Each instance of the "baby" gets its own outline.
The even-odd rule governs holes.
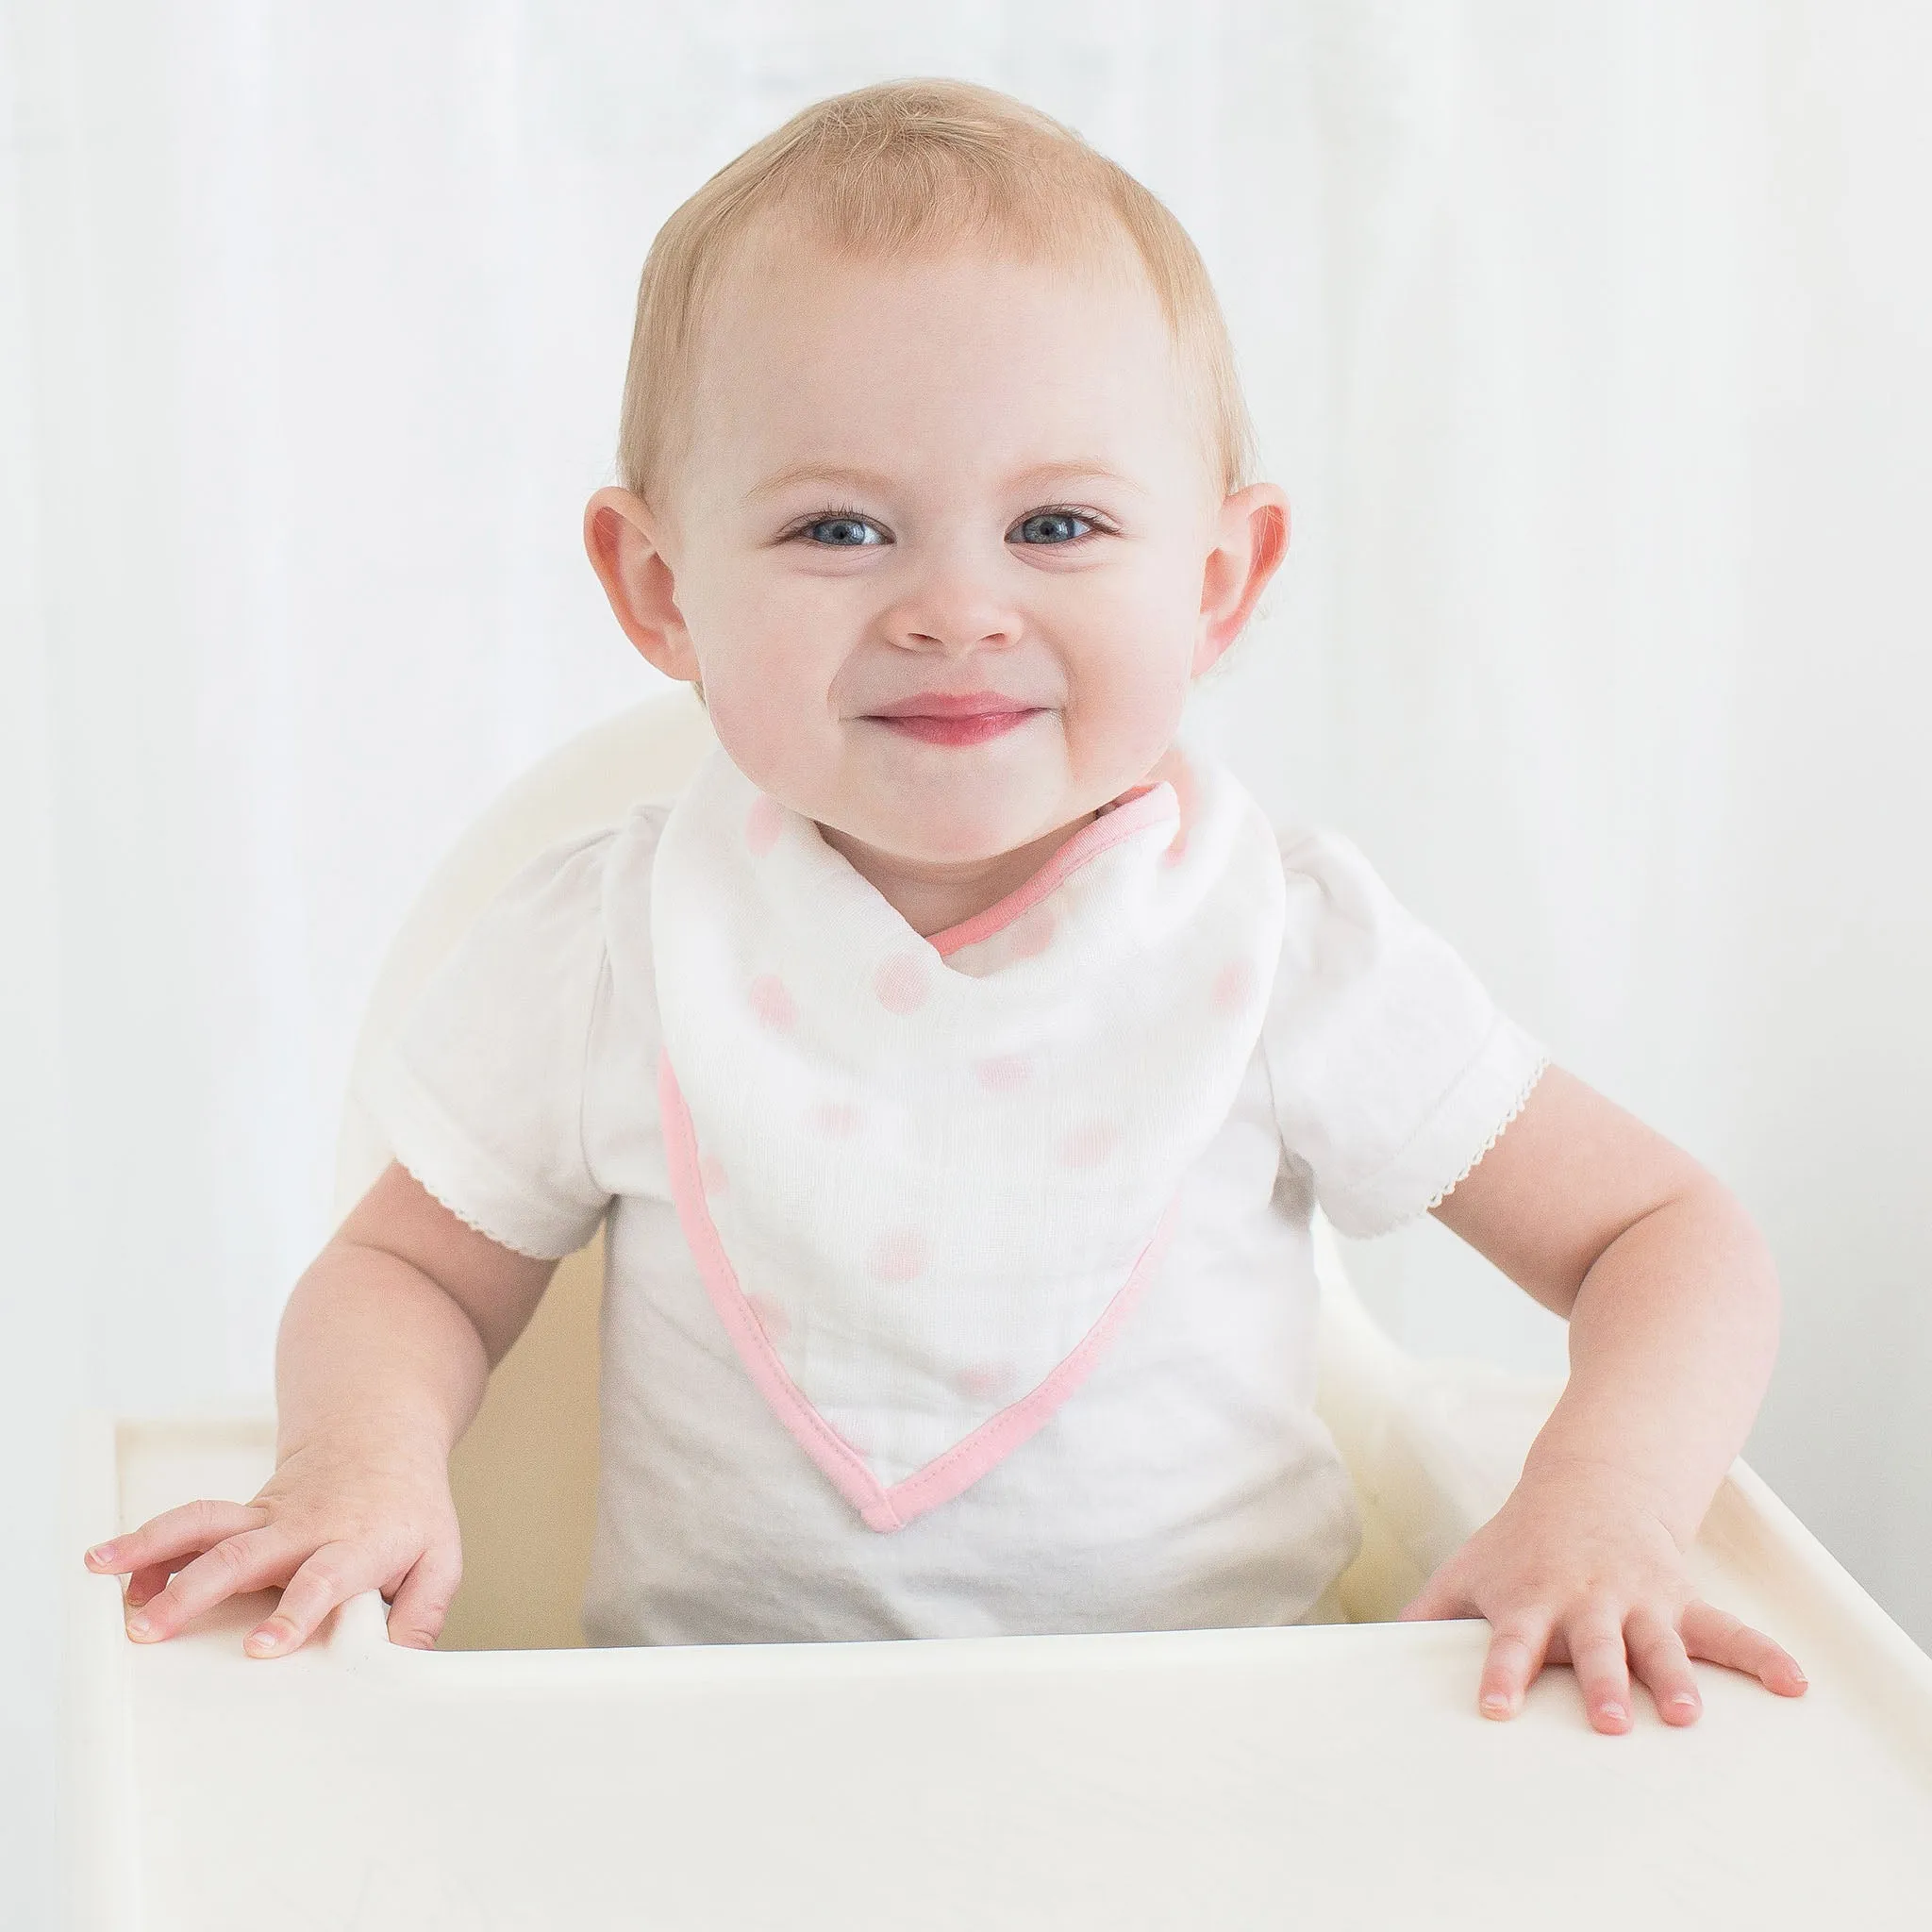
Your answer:
[[[1433,1574],[1403,1617],[1488,1619],[1478,1708],[1507,1718],[1546,1661],[1569,1662],[1598,1730],[1627,1730],[1635,1674],[1671,1724],[1698,1715],[1692,1657],[1804,1690],[1787,1652],[1693,1593],[1684,1556],[1756,1413],[1774,1358],[1779,1292],[1766,1245],[1729,1193],[1690,1158],[1556,1066],[1339,836],[1274,830],[1234,774],[1180,729],[1190,685],[1233,644],[1285,552],[1287,500],[1255,467],[1226,329],[1197,252],[1158,200],[1059,124],[982,87],[921,80],[865,88],[808,108],[716,175],[665,224],[645,263],[624,403],[620,475],[587,506],[586,546],[621,627],[651,665],[695,687],[720,741],[683,796],[549,851],[513,881],[427,990],[366,1094],[396,1157],[294,1288],[277,1344],[278,1468],[253,1501],[188,1504],[89,1554],[96,1571],[126,1574],[129,1636],[158,1641],[232,1593],[282,1589],[248,1652],[288,1655],[347,1596],[379,1588],[395,1642],[434,1642],[461,1570],[446,1460],[561,1258],[608,1225],[599,1518],[584,1627],[600,1644],[772,1641],[1249,1625],[1327,1618],[1360,1530],[1346,1469],[1314,1411],[1312,1206],[1360,1237],[1430,1211],[1570,1325],[1571,1378],[1507,1504]]]

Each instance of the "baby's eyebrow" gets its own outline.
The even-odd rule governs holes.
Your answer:
[[[786,466],[764,479],[746,493],[746,502],[758,500],[807,480],[863,491],[883,491],[890,490],[894,480],[883,473],[859,467],[827,464],[808,460]],[[1094,477],[1105,479],[1136,490],[1141,486],[1098,459],[1080,458],[1040,465],[1020,473],[1008,480],[1012,486]]]

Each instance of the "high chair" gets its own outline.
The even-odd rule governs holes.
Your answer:
[[[274,1591],[226,1604],[167,1643],[136,1647],[123,1634],[118,1583],[82,1572],[80,1550],[194,1496],[246,1499],[273,1469],[273,1416],[76,1417],[69,1453],[68,1868],[75,1932],[216,1932],[265,1924],[372,1932],[549,1928],[1043,1928],[1478,1927],[1932,1926],[1932,1664],[1740,1459],[1721,1489],[1690,1557],[1699,1592],[1784,1642],[1811,1679],[1798,1701],[1719,1667],[1694,1664],[1706,1708],[1692,1727],[1665,1727],[1640,1689],[1628,1734],[1593,1732],[1567,1666],[1547,1666],[1509,1723],[1476,1714],[1486,1624],[1390,1622],[1438,1564],[1503,1503],[1559,1389],[1472,1361],[1416,1360],[1387,1338],[1348,1287],[1333,1234],[1317,1220],[1322,1412],[1357,1481],[1365,1541],[1315,1624],[1072,1638],[588,1650],[577,1624],[594,1507],[600,1241],[564,1262],[452,1461],[466,1573],[436,1652],[389,1645],[376,1593],[344,1604],[303,1652],[271,1662],[244,1657],[240,1640],[273,1606]],[[517,783],[445,859],[395,940],[371,1001],[357,1060],[375,1051],[429,973],[510,874],[549,842],[677,791],[714,741],[698,701],[679,686],[578,737]],[[340,1137],[338,1207],[346,1211],[388,1159],[379,1132],[351,1103]]]

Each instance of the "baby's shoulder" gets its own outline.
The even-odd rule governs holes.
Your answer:
[[[1412,911],[1396,894],[1352,838],[1331,827],[1295,824],[1275,827],[1286,886],[1283,938],[1263,1031],[1275,1046],[1293,1037],[1319,1053],[1332,1048],[1338,1027],[1365,1039],[1377,1028],[1395,1036],[1446,1015],[1457,1026],[1486,1004],[1470,969],[1448,939]]]
[[[1375,868],[1351,838],[1333,827],[1302,824],[1274,825],[1287,889],[1283,962],[1306,964],[1325,955],[1357,955],[1364,943],[1408,927],[1413,923]]]
[[[559,853],[560,870],[579,872],[576,888],[586,915],[593,918],[601,943],[611,965],[626,968],[630,975],[649,974],[653,867],[663,829],[674,802],[649,799],[633,804],[617,823],[586,835],[575,853]]]
[[[607,880],[641,881],[646,886],[661,835],[675,801],[648,800],[632,804],[622,819],[596,836],[603,846],[602,859]]]
[[[552,956],[605,950],[616,933],[639,931],[648,922],[651,865],[669,804],[646,801],[631,807],[618,822],[574,828],[555,835],[518,862],[479,915],[471,940],[472,947],[536,949]]]
[[[632,805],[618,821],[576,828],[553,838],[526,862],[511,887],[601,898],[613,891],[647,887],[652,862],[672,803],[665,801],[644,801]]]

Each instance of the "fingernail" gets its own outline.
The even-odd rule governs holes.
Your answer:
[[[247,1646],[251,1649],[261,1651],[274,1649],[281,1641],[279,1633],[264,1626],[250,1634],[247,1640]]]
[[[129,1635],[137,1639],[144,1638],[150,1634],[153,1628],[152,1620],[144,1613],[138,1613],[127,1621],[126,1628]]]
[[[1484,1698],[1483,1706],[1486,1710],[1496,1712],[1507,1711],[1509,1707],[1509,1699],[1504,1693],[1491,1693]]]
[[[1601,1707],[1602,1714],[1610,1721],[1622,1722],[1626,1715],[1625,1707],[1621,1704],[1609,1701]]]
[[[1670,1707],[1679,1710],[1687,1711],[1696,1708],[1696,1699],[1689,1694],[1681,1693],[1672,1697],[1669,1701]]]
[[[97,1563],[106,1562],[110,1558],[116,1546],[111,1541],[89,1549],[86,1553],[87,1560]]]

